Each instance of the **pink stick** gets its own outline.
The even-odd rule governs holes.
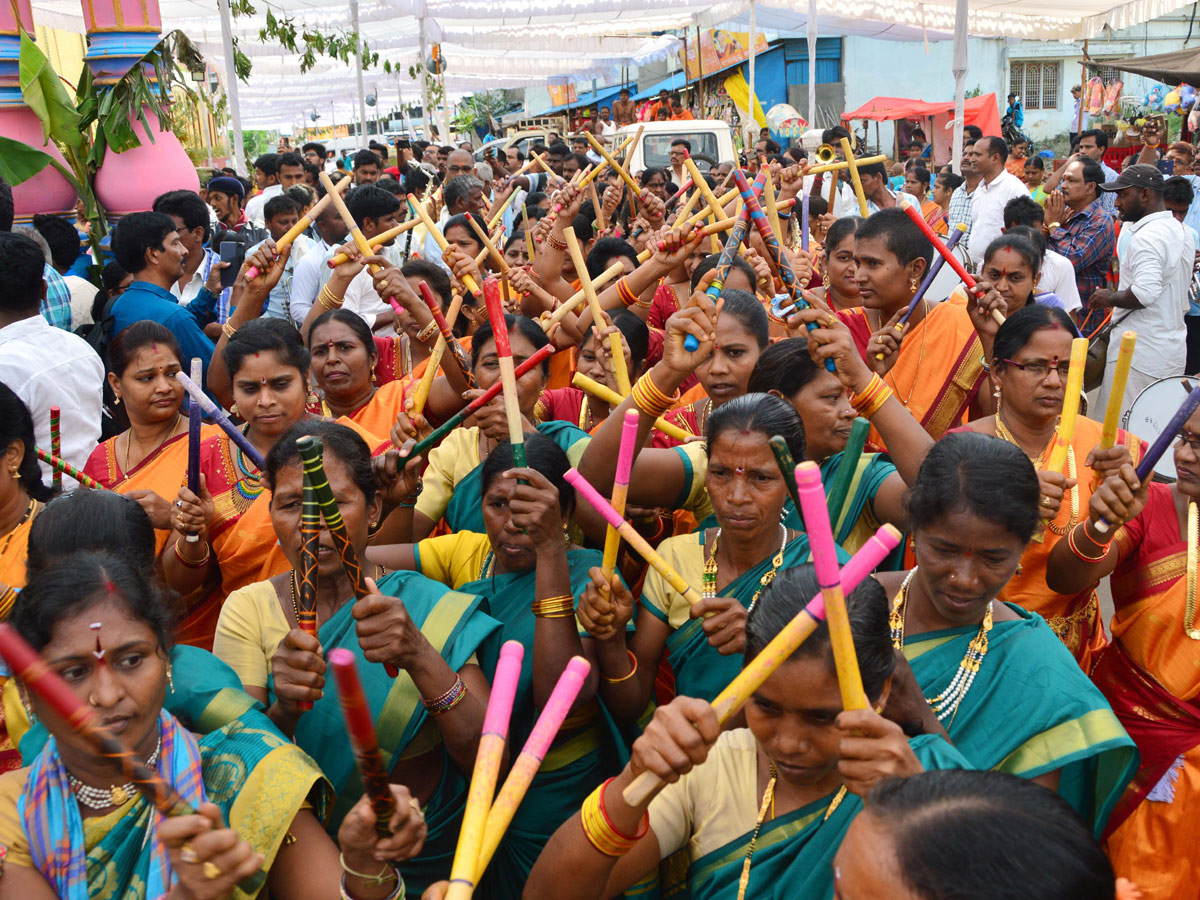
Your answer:
[[[840,579],[835,541],[833,537],[819,468],[813,463],[802,463],[796,466],[795,474],[798,493],[804,522],[810,545],[818,583],[824,588],[838,583]]]
[[[520,675],[524,652],[524,645],[518,641],[509,640],[502,647],[483,724],[482,734],[495,734],[504,739],[507,735],[510,718]]]
[[[624,521],[623,517],[612,506],[577,470],[571,469],[564,476],[568,482],[572,484],[575,489],[605,520],[609,525],[619,530]]]
[[[631,409],[626,412],[624,420],[617,464],[615,482],[627,486],[630,481],[633,460],[640,415],[636,409]]]

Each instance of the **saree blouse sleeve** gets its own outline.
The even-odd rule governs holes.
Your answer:
[[[682,627],[690,619],[690,605],[655,569],[649,568],[643,587],[642,604],[650,613],[667,624],[673,630]],[[702,537],[692,533],[666,539],[658,548],[660,555],[691,584],[700,584],[702,572],[702,553],[696,553],[697,543]]]
[[[28,769],[23,768],[0,775],[0,848],[4,850],[3,863],[30,868],[34,868],[23,823],[18,811],[17,803],[24,790]]]
[[[277,594],[270,581],[262,581],[232,592],[223,605],[217,624],[213,647],[214,654],[234,669],[243,685],[266,688],[270,671],[270,660],[289,629],[287,620],[280,609]]]
[[[711,750],[706,761],[665,788],[652,802],[648,810],[649,824],[658,841],[660,858],[665,859],[686,846],[693,860],[732,841],[754,827],[757,812],[756,795],[757,748],[752,733],[745,728],[724,732]]]
[[[712,507],[706,490],[706,478],[708,459],[704,441],[691,441],[672,448],[680,457],[685,470],[684,486],[673,507],[691,512],[698,521],[705,521],[712,513]]]
[[[414,546],[417,570],[426,577],[454,589],[477,579],[491,545],[486,535],[470,532],[458,532],[425,539]]]
[[[428,465],[423,475],[423,486],[415,510],[434,522],[439,521],[445,513],[457,483],[479,465],[478,450],[478,428],[459,428],[449,433],[439,446],[428,453]]]

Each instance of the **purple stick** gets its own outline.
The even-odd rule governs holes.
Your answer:
[[[801,249],[806,252],[809,250],[809,229],[810,209],[809,211],[810,197],[808,193],[803,191],[801,205]]]
[[[211,418],[242,451],[251,462],[260,470],[265,469],[265,462],[262,456],[243,433],[234,424],[226,413],[211,400],[196,383],[180,371],[175,376],[185,388],[193,401],[199,403],[202,411]]]

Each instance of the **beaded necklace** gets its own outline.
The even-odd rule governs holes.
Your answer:
[[[263,491],[263,486],[261,482],[261,475],[246,459],[240,446],[236,446],[235,460],[241,475],[236,484],[236,488],[243,498],[249,501],[255,500]],[[248,435],[248,427],[243,433]]]
[[[1196,501],[1189,501],[1188,508],[1187,535],[1188,544],[1187,549],[1186,597],[1184,625],[1185,632],[1190,639],[1200,641],[1200,625],[1196,618],[1197,592],[1197,570],[1200,563],[1200,517]]]
[[[722,530],[718,528],[710,553],[705,563],[702,579],[702,599],[713,599],[716,595],[716,585],[719,565],[717,559],[717,552]],[[772,568],[761,577],[759,587],[753,596],[747,609],[748,613],[753,611],[763,591],[772,582],[783,563],[783,555],[787,544],[788,530],[782,526],[783,530],[783,535],[780,547],[772,561]]]
[[[972,684],[988,651],[988,635],[993,626],[992,606],[989,602],[978,633],[971,641],[955,675],[946,689],[934,698],[925,698],[941,723],[949,718],[952,725],[954,716]],[[894,601],[889,618],[892,642],[895,649],[902,650],[904,645],[905,618],[910,585],[917,571],[915,566],[906,577]]]
[[[755,829],[751,838],[739,880],[737,900],[744,900],[747,888],[752,858],[755,851],[757,838],[769,810],[774,819],[774,793],[777,780],[777,771],[773,761],[768,760],[770,774],[756,821]]]
[[[69,786],[80,804],[91,809],[102,809],[123,806],[137,791],[136,783],[130,782],[105,788],[97,788],[85,784],[68,772]],[[161,733],[156,748],[146,761],[149,768],[155,768],[161,748]]]

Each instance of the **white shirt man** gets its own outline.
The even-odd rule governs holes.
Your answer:
[[[251,226],[258,228],[265,228],[264,213],[264,208],[267,201],[273,197],[282,194],[284,188],[278,184],[273,184],[268,186],[260,193],[249,199],[245,207],[245,214]]]
[[[1037,285],[1038,292],[1048,292],[1057,295],[1062,302],[1064,311],[1072,314],[1082,306],[1075,278],[1075,270],[1069,259],[1054,251],[1047,249],[1044,258]]]
[[[977,265],[982,264],[988,245],[1002,234],[1004,226],[1003,210],[1006,204],[1015,197],[1030,195],[1027,186],[1017,177],[1006,171],[1007,147],[999,137],[984,137],[975,143],[977,168],[981,177],[981,181],[971,196],[971,220],[970,233],[967,239],[970,255]]]
[[[1140,391],[1157,379],[1183,373],[1186,360],[1186,329],[1184,323],[1196,244],[1184,225],[1162,204],[1163,176],[1155,166],[1139,164],[1128,167],[1114,182],[1104,184],[1103,190],[1117,192],[1117,205],[1123,220],[1118,291],[1100,289],[1094,293],[1090,304],[1112,305],[1116,332],[1133,329],[1139,334],[1122,408],[1126,410]],[[1119,340],[1109,342],[1106,371],[1098,408],[1105,408],[1119,350]]]
[[[27,242],[29,247],[3,248],[4,258],[14,266],[9,273],[15,280],[23,269],[28,277],[9,285],[9,295],[0,308],[0,382],[8,386],[25,404],[32,417],[37,446],[50,448],[50,407],[57,406],[60,411],[62,457],[69,463],[82,469],[100,437],[102,386],[105,375],[102,361],[87,342],[69,331],[51,326],[39,313],[40,297],[45,292],[44,281],[39,281],[43,266],[41,251],[32,240],[16,235],[4,235],[8,242]],[[50,467],[42,464],[43,481],[49,483],[52,473]],[[64,488],[74,489],[74,481],[64,478]],[[23,254],[25,266],[14,262]]]

